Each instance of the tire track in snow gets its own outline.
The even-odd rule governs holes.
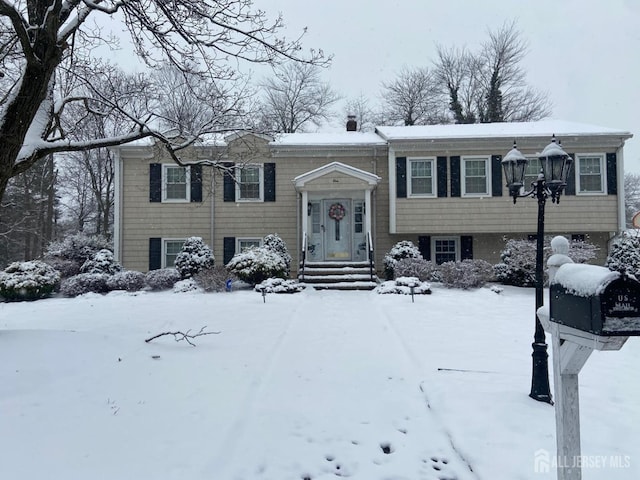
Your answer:
[[[420,378],[422,373],[425,369],[424,365],[417,355],[413,351],[395,325],[393,320],[389,314],[384,309],[376,309],[377,317],[387,328],[387,329],[393,336],[399,348],[405,355],[413,369],[413,378]],[[420,381],[418,387],[425,401],[426,408],[433,416],[441,430],[448,438],[451,448],[461,462],[466,465],[470,472],[475,478],[480,479],[470,462],[460,450],[455,443],[453,436],[440,417],[430,404],[428,394],[424,386],[424,382]]]
[[[237,446],[253,416],[256,407],[272,375],[281,353],[286,340],[299,313],[302,303],[298,302],[296,307],[291,311],[285,326],[277,338],[267,356],[263,367],[254,375],[246,394],[236,410],[235,417],[221,443],[224,447],[217,452],[213,460],[208,463],[207,470],[213,473],[215,478],[226,479],[229,466],[233,465]]]

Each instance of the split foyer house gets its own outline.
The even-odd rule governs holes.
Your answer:
[[[213,249],[217,264],[228,262],[234,254],[259,243],[266,234],[276,233],[285,241],[294,260],[293,267],[320,262],[327,264],[364,263],[381,270],[383,256],[399,240],[411,240],[419,247],[424,257],[438,263],[477,257],[497,264],[506,238],[528,238],[536,234],[537,202],[525,198],[514,206],[506,188],[501,165],[502,158],[517,140],[518,149],[530,159],[526,186],[537,178],[539,167],[537,156],[555,135],[575,161],[559,206],[547,202],[545,233],[589,240],[600,247],[600,264],[606,256],[608,243],[614,234],[624,228],[623,149],[630,132],[558,121],[544,121],[528,123],[379,127],[372,133],[349,131],[338,133],[300,133],[271,136],[243,132],[192,146],[182,156],[184,167],[173,162],[159,144],[139,142],[117,147],[116,188],[115,254],[125,268],[143,271],[171,266],[185,238],[200,235]]]

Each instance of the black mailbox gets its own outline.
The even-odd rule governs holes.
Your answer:
[[[640,336],[640,282],[618,272],[613,272],[603,267],[577,264],[567,264],[560,267],[550,287],[550,302],[549,311],[551,321],[597,335],[606,336]]]

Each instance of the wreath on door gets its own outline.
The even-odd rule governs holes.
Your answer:
[[[330,206],[329,211],[329,217],[334,220],[338,221],[342,220],[345,216],[345,209],[343,205],[339,203],[335,203]]]

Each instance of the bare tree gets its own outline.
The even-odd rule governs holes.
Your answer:
[[[319,68],[313,65],[301,63],[287,63],[275,69],[273,77],[265,78],[261,85],[264,96],[262,103],[260,120],[262,128],[267,131],[281,133],[291,133],[303,131],[310,125],[319,125],[333,117],[331,108],[341,98],[329,85],[321,80]]]
[[[93,87],[95,79],[104,75],[99,69],[91,69],[94,47],[108,45],[110,38],[96,26],[102,18],[123,19],[139,58],[153,68],[166,61],[184,71],[190,71],[210,80],[234,79],[236,66],[229,59],[260,63],[272,64],[283,58],[301,61],[299,39],[289,41],[278,36],[283,21],[280,17],[270,21],[265,12],[253,9],[251,0],[174,0],[170,4],[163,0],[0,0],[0,182],[0,199],[4,196],[9,179],[29,169],[40,159],[55,153],[113,146],[146,137],[154,137],[161,141],[176,161],[180,162],[179,151],[193,142],[196,135],[184,139],[162,129],[158,121],[159,113],[150,108],[143,113],[130,109],[115,98]],[[88,114],[108,116],[118,111],[124,121],[124,134],[78,141],[69,136],[62,119],[72,105]],[[56,74],[63,71],[68,78],[65,96],[55,97]],[[304,61],[322,63],[322,52],[312,52]],[[92,90],[93,98],[88,102],[85,93]],[[209,126],[204,126],[197,134],[204,133]]]
[[[625,213],[626,211],[626,224],[627,228],[633,228],[632,223],[634,215],[640,212],[640,175],[628,172],[624,174]]]
[[[547,95],[528,85],[526,81],[526,72],[521,65],[529,47],[517,28],[515,22],[505,23],[499,30],[489,32],[489,38],[483,43],[479,52],[473,53],[465,49],[455,49],[438,46],[435,64],[436,77],[442,91],[447,94],[450,113],[456,123],[528,121],[538,120],[551,114],[551,105]]]
[[[443,112],[440,91],[434,73],[426,68],[417,68],[411,69],[403,68],[393,81],[382,83],[382,114],[386,123],[409,125],[424,125],[441,123],[443,119]]]
[[[364,132],[369,132],[374,131],[377,120],[376,113],[370,105],[369,99],[361,93],[357,97],[347,100],[344,109],[344,118],[348,118],[348,116],[353,115],[357,123],[357,131]]]

